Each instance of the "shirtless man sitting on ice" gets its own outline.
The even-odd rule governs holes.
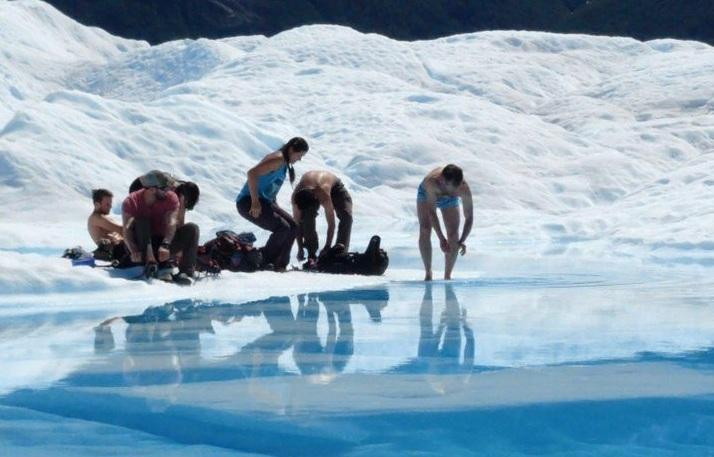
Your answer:
[[[92,191],[92,196],[94,208],[87,221],[87,228],[90,236],[99,248],[107,254],[110,254],[110,259],[121,261],[125,255],[126,251],[123,241],[122,230],[122,226],[111,219],[109,215],[112,205],[113,194],[109,190],[103,189],[96,189]]]

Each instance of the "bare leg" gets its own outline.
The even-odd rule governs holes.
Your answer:
[[[419,312],[420,330],[420,334],[418,348],[418,357],[423,357],[428,358],[435,357],[438,350],[439,342],[435,335],[433,327],[433,312],[432,283],[426,283],[423,297]]]
[[[419,224],[419,248],[425,271],[425,281],[432,281],[432,257],[431,234],[432,229],[431,220],[429,216],[428,204],[419,202],[417,204],[417,213]]]
[[[458,249],[460,217],[459,208],[457,205],[457,207],[445,208],[441,210],[448,242],[449,246],[449,249],[445,255],[445,266],[444,279],[449,280],[451,279],[451,274],[455,264],[458,254]]]

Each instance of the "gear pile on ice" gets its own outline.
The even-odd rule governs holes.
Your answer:
[[[352,252],[345,252],[344,246],[340,244],[335,245],[317,259],[316,263],[305,262],[304,266],[304,270],[341,274],[382,275],[386,270],[389,264],[389,259],[387,254],[384,250],[380,248],[381,238],[376,235],[371,238],[367,248],[364,253]]]

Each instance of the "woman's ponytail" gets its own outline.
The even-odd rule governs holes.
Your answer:
[[[288,167],[288,172],[291,185],[294,183],[295,177],[295,173],[294,168],[289,159],[289,153],[290,149],[296,152],[306,152],[310,149],[305,139],[299,137],[295,137],[291,139],[280,148],[283,158]]]

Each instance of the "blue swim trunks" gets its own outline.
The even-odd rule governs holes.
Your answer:
[[[453,196],[443,196],[438,198],[437,199],[436,204],[437,208],[442,209],[458,207],[459,205],[459,197]],[[422,184],[420,184],[417,191],[417,202],[426,202],[427,198],[426,192]]]

